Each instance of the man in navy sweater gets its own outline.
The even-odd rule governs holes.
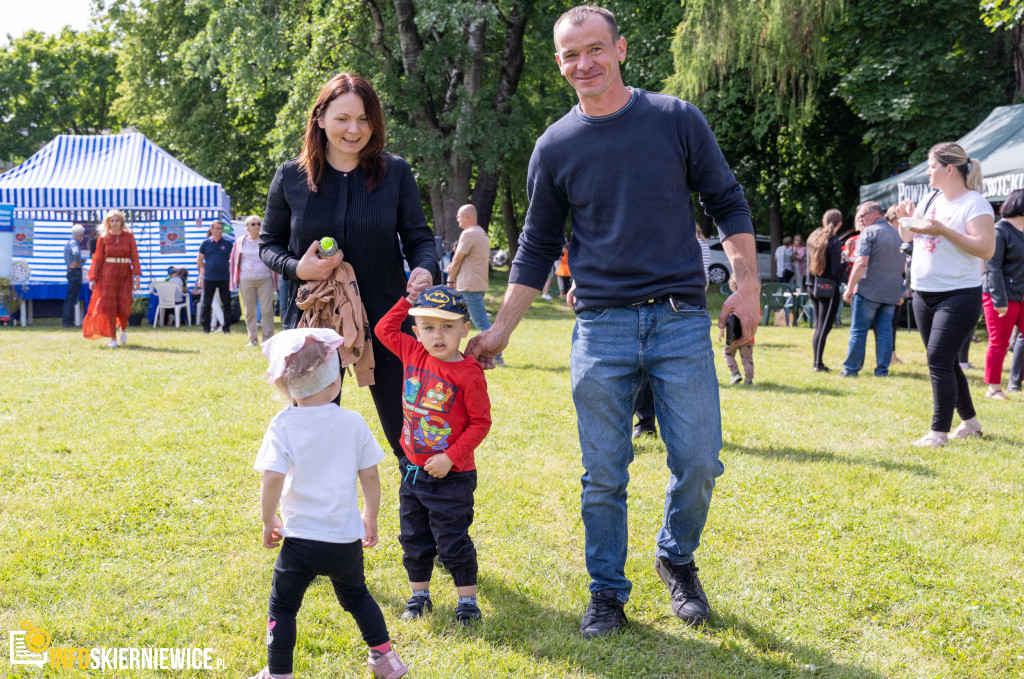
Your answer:
[[[711,610],[697,575],[694,556],[705,523],[716,477],[720,475],[721,424],[701,251],[696,238],[691,192],[698,192],[705,211],[715,219],[740,287],[725,303],[718,323],[721,328],[730,312],[741,320],[743,337],[752,338],[758,325],[760,285],[748,205],[703,115],[691,105],[676,98],[625,87],[619,68],[627,53],[612,14],[601,7],[579,6],[561,15],[554,28],[557,64],[578,95],[580,103],[538,139],[528,169],[529,210],[504,301],[492,328],[472,338],[466,349],[488,368],[543,285],[552,262],[559,256],[566,217],[571,215],[572,235],[568,261],[576,284],[569,301],[578,315],[569,359],[583,463],[582,513],[591,597],[579,629],[586,638],[617,632],[627,620],[623,609],[632,588],[626,576],[628,466],[633,456],[631,432],[633,406],[644,370],[650,376],[670,471],[664,523],[657,535],[656,570],[670,590],[674,613],[691,625],[708,619]]]

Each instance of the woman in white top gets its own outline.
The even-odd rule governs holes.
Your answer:
[[[981,194],[982,174],[978,160],[969,157],[959,144],[947,142],[933,146],[928,155],[928,182],[936,191],[928,196],[923,206],[916,206],[908,199],[897,205],[897,217],[912,216],[926,220],[929,224],[911,229],[901,223],[900,234],[905,241],[913,241],[911,279],[915,293],[913,307],[916,321],[927,350],[927,359],[933,392],[933,418],[930,431],[914,445],[936,447],[945,445],[949,439],[980,437],[981,431],[969,390],[968,382],[958,362],[958,351],[977,324],[982,310],[981,281],[982,263],[993,255],[995,244],[993,209]],[[954,408],[962,420],[960,425],[950,434]]]
[[[274,320],[273,295],[278,286],[278,275],[264,264],[259,255],[259,241],[262,219],[255,214],[245,219],[246,233],[235,241],[230,258],[230,290],[237,290],[242,298],[248,337],[247,347],[257,347],[257,301],[261,312],[263,338],[264,342],[274,335]]]

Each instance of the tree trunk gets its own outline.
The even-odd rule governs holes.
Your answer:
[[[524,0],[513,7],[506,20],[505,27],[505,38],[500,75],[493,105],[493,109],[507,120],[511,105],[511,99],[516,93],[524,65],[523,37],[528,13],[534,4],[532,0]],[[488,159],[491,167],[479,166],[472,201],[477,210],[479,224],[487,231],[492,216],[494,203],[497,197],[501,157]]]
[[[518,249],[519,227],[513,199],[512,190],[509,178],[506,176],[503,181],[504,189],[501,203],[503,215],[504,227],[508,248],[510,262],[515,256]]]
[[[773,255],[772,264],[772,281],[778,281],[776,263],[774,259],[774,254],[776,250],[782,243],[782,227],[781,212],[777,196],[770,197],[769,212],[769,225],[772,251]]]
[[[494,203],[497,197],[499,178],[497,174],[484,169],[479,169],[472,195],[472,203],[477,209],[478,223],[485,231],[489,229],[489,224],[492,217]]]
[[[1016,80],[1014,96],[1014,102],[1024,102],[1024,25],[1018,24],[1011,29],[1011,36],[1014,68],[1015,72]]]

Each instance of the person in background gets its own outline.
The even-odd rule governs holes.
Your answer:
[[[266,266],[259,255],[259,236],[263,220],[254,214],[245,220],[246,233],[236,240],[230,254],[230,289],[239,291],[245,310],[245,320],[248,337],[247,348],[258,346],[257,327],[257,309],[261,313],[262,337],[264,342],[274,335],[274,317],[273,302],[274,292],[278,285],[278,275]]]
[[[782,282],[787,283],[793,278],[794,273],[793,269],[792,248],[792,238],[788,236],[783,238],[782,243],[775,251],[776,269],[777,278]]]
[[[808,295],[813,305],[815,326],[812,338],[813,362],[813,370],[819,372],[830,372],[823,359],[827,338],[833,326],[841,299],[839,292],[839,286],[845,278],[845,269],[842,258],[842,244],[835,234],[842,226],[842,216],[839,210],[831,209],[825,212],[822,218],[822,226],[812,232],[808,239]],[[816,281],[819,277],[829,284],[816,292]]]
[[[72,237],[65,244],[63,254],[67,271],[66,275],[68,286],[62,314],[62,327],[67,328],[75,328],[75,309],[78,303],[82,284],[82,243],[84,235],[84,227],[79,224],[74,224],[71,230]]]
[[[1007,398],[1001,387],[1002,370],[1012,331],[1016,327],[1019,332],[1024,332],[1024,189],[1014,189],[1001,207],[1001,219],[995,226],[995,252],[985,265],[982,301],[989,341],[985,362],[985,382],[988,386],[986,397],[1003,400]]]
[[[490,243],[487,234],[477,222],[477,210],[471,203],[458,208],[457,221],[462,232],[450,264],[447,268],[447,278],[448,284],[458,290],[466,301],[472,323],[481,331],[488,330],[491,326],[483,299],[488,287]],[[497,366],[505,367],[504,359],[499,354],[494,361]]]
[[[230,257],[232,249],[232,243],[223,238],[223,224],[219,221],[214,221],[210,229],[210,237],[201,244],[197,257],[198,276],[197,281],[197,289],[202,289],[203,293],[202,310],[201,314],[203,332],[207,334],[211,331],[211,318],[214,293],[219,293],[224,319],[222,329],[224,334],[230,334],[231,315],[230,286]]]
[[[726,345],[723,350],[723,358],[730,375],[730,384],[735,385],[742,381],[748,385],[753,383],[754,375],[754,366],[753,357],[754,339],[752,338],[739,344]],[[734,293],[737,289],[737,282],[735,276],[731,276],[728,285]],[[739,352],[742,363],[743,373],[742,376],[735,357]],[[721,328],[719,335],[719,341],[723,341],[726,334],[726,328]]]
[[[1010,369],[1006,393],[1018,393],[1022,391],[1022,381],[1024,381],[1024,333],[1014,330],[1015,337],[1011,337],[1010,345],[1013,346]]]
[[[793,262],[797,287],[806,286],[807,276],[807,249],[801,234],[796,234],[794,238],[792,250],[793,256]]]
[[[967,379],[958,362],[958,352],[975,327],[982,311],[982,261],[992,258],[995,248],[994,210],[980,192],[983,188],[981,164],[956,143],[947,142],[935,145],[928,154],[928,183],[935,189],[920,206],[908,199],[897,205],[897,216],[922,218],[928,224],[911,229],[901,223],[900,232],[904,241],[914,240],[911,277],[915,291],[913,305],[917,325],[926,349],[933,394],[933,416],[929,432],[915,442],[917,446],[939,447],[954,439],[981,437],[982,429],[973,404]],[[950,434],[954,410],[961,417],[961,424]]]
[[[111,210],[105,216],[98,229],[99,235],[96,252],[89,269],[90,288],[92,295],[87,313],[83,323],[83,336],[88,339],[109,338],[109,347],[114,348],[127,343],[127,331],[128,317],[131,313],[133,291],[140,288],[141,268],[137,246],[133,235],[127,228],[124,214],[119,210]],[[120,337],[116,337],[120,327]]]
[[[851,307],[852,316],[848,352],[840,377],[857,377],[864,362],[867,331],[876,323],[876,365],[874,371],[876,377],[887,377],[892,354],[892,319],[896,306],[903,294],[902,277],[906,259],[900,250],[901,240],[899,233],[888,224],[883,210],[877,202],[871,201],[859,205],[855,218],[862,229],[857,244],[856,259],[843,298]]]
[[[556,270],[556,275],[558,283],[559,297],[563,299],[567,298],[569,291],[572,287],[573,283],[568,261],[568,252],[569,244],[567,242],[563,244],[561,253]]]
[[[270,185],[260,242],[260,255],[266,265],[290,282],[288,296],[281,301],[282,324],[288,329],[296,326],[302,313],[294,302],[299,287],[305,282],[330,278],[342,258],[352,266],[370,327],[375,326],[400,296],[420,292],[440,276],[433,233],[427,224],[415,178],[406,160],[385,151],[386,127],[382,105],[370,82],[356,74],[344,73],[332,77],[322,88],[305,120],[305,133],[299,157],[280,164]],[[402,364],[371,332],[375,385],[369,386],[383,431],[397,461],[403,456],[401,442],[403,377]],[[328,235],[339,244],[339,252],[324,260],[316,256],[319,240]],[[407,279],[404,267],[406,261],[411,270]]]

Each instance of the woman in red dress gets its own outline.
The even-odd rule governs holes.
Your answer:
[[[89,285],[92,295],[83,324],[83,336],[88,339],[110,338],[109,347],[117,348],[117,328],[120,327],[120,344],[124,345],[127,341],[126,330],[132,302],[132,292],[140,286],[141,267],[135,239],[126,227],[124,214],[118,210],[111,210],[106,215],[99,229],[100,237],[89,270]]]

